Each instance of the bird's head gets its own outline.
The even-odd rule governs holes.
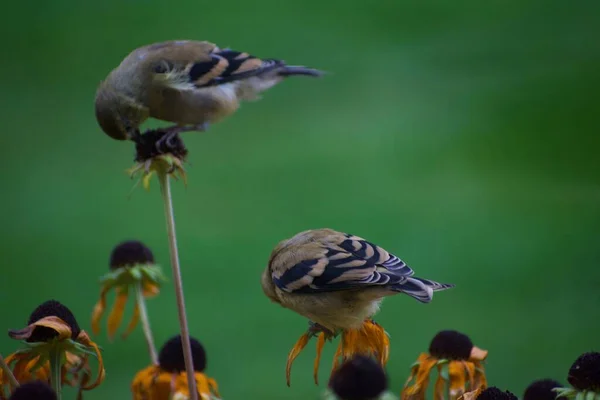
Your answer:
[[[127,111],[127,107],[116,93],[111,90],[103,81],[97,91],[95,101],[95,114],[97,121],[101,128],[107,135],[116,140],[127,140],[131,137],[129,124],[125,123],[129,120],[125,117]]]

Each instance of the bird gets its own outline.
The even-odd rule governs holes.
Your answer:
[[[290,76],[304,76],[319,77],[323,75],[323,71],[302,66],[290,65],[279,59],[262,59],[248,53],[220,47],[208,41],[180,40],[171,40],[147,45],[135,49],[121,61],[98,86],[95,98],[95,115],[100,128],[113,139],[139,141],[141,137],[140,126],[149,118],[170,122],[176,124],[166,129],[165,141],[171,140],[178,133],[189,131],[206,131],[209,126],[234,113],[243,101],[254,101],[260,99],[260,94]]]
[[[454,288],[454,284],[436,282],[432,280],[415,277],[414,272],[404,261],[381,247],[358,236],[327,228],[304,231],[278,243],[272,251],[268,263],[261,276],[261,284],[264,294],[273,302],[293,311],[309,320],[310,328],[298,341],[288,356],[287,377],[289,386],[291,363],[312,336],[320,336],[317,349],[317,360],[325,340],[342,334],[342,339],[336,355],[342,355],[346,358],[356,353],[376,354],[383,365],[387,360],[388,342],[385,331],[371,319],[377,313],[384,298],[403,293],[422,303],[430,303],[434,292]],[[317,361],[315,361],[315,383],[317,380]],[[375,349],[372,343],[379,343]]]

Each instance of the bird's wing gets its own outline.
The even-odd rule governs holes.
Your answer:
[[[359,237],[345,234],[333,241],[327,241],[319,242],[317,247],[311,247],[310,251],[302,252],[302,248],[297,250],[292,262],[279,264],[272,271],[272,278],[276,286],[285,292],[306,293],[314,293],[345,290],[386,285],[401,285],[408,281],[413,274],[413,270],[397,257],[382,248]]]
[[[176,51],[165,52],[165,57],[156,61],[154,66],[155,80],[163,85],[181,90],[195,90],[200,88],[214,86],[251,77],[285,65],[283,61],[272,59],[261,59],[247,53],[215,47],[212,51],[208,52],[203,48],[194,48],[190,45]]]

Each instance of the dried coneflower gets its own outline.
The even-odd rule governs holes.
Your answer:
[[[514,394],[509,391],[503,391],[496,387],[492,386],[485,388],[481,387],[475,390],[465,393],[459,397],[459,400],[519,400]]]
[[[570,367],[567,380],[571,384],[572,388],[557,388],[553,389],[558,395],[567,398],[572,398],[584,400],[600,400],[600,352],[587,352],[580,355]]]
[[[46,383],[44,381],[36,380],[24,384],[15,389],[9,398],[9,400],[56,400],[57,396],[54,390]]]
[[[78,386],[80,390],[91,390],[102,382],[105,374],[102,357],[98,346],[93,342],[85,331],[80,328],[73,314],[66,306],[55,300],[49,300],[36,308],[29,317],[28,326],[22,329],[9,331],[9,336],[14,339],[23,340],[25,347],[8,356],[5,363],[9,366],[13,364],[12,371],[17,381],[21,383],[32,380],[49,381],[60,400],[62,385]],[[91,372],[88,361],[90,354],[98,359],[99,366],[96,378],[91,382]],[[10,383],[1,378],[2,384]]]
[[[397,398],[392,393],[388,391],[388,379],[386,374],[379,362],[370,357],[362,355],[355,355],[340,365],[333,373],[330,379],[329,384],[324,396],[325,400],[389,400]]]
[[[524,391],[523,400],[553,400],[557,399],[557,393],[552,389],[559,388],[562,386],[558,381],[551,379],[540,379],[532,382]]]
[[[188,386],[185,363],[183,356],[181,336],[177,335],[168,340],[159,351],[159,365],[151,365],[138,372],[134,378],[131,387],[134,400],[169,400],[173,399],[186,400],[191,398]],[[202,344],[194,338],[190,338],[193,360],[194,372],[199,398],[204,399],[217,400],[219,397],[218,386],[215,380],[204,374],[207,364],[206,352]]]
[[[478,389],[485,389],[487,385],[483,364],[488,352],[475,346],[467,335],[453,330],[445,330],[438,333],[430,343],[429,352],[420,354],[417,361],[413,364],[410,375],[405,385],[401,396],[403,400],[424,400],[429,383],[431,371],[436,367],[438,371],[438,377],[435,384],[435,398],[456,400],[467,391],[474,391]]]
[[[158,294],[161,284],[165,279],[161,267],[156,264],[151,250],[141,242],[136,240],[130,240],[120,243],[112,250],[109,263],[110,271],[101,278],[101,289],[100,298],[94,308],[92,315],[92,331],[97,335],[100,330],[100,321],[106,308],[106,296],[110,290],[115,290],[117,294],[115,302],[108,318],[108,335],[111,340],[122,320],[126,303],[131,292],[135,295],[135,303],[133,315],[122,337],[124,338],[131,333],[141,318],[144,332],[152,362],[157,364],[157,357],[147,312],[145,300]]]

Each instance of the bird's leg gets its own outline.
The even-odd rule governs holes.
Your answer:
[[[308,331],[312,336],[316,336],[320,333],[324,333],[327,337],[331,338],[337,336],[337,333],[333,332],[319,324],[312,321],[309,321],[309,327]]]
[[[178,125],[170,127],[165,129],[165,135],[160,139],[156,143],[156,147],[159,152],[161,152],[161,147],[165,144],[167,149],[175,147],[174,141],[178,134],[185,132],[195,131],[202,132],[206,131],[209,126],[209,122],[204,123],[195,125]]]

